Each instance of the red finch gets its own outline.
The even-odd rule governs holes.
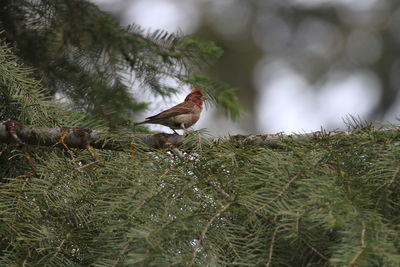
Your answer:
[[[183,102],[172,107],[156,115],[149,117],[147,117],[145,121],[134,124],[136,125],[149,123],[150,124],[160,124],[171,128],[176,135],[177,133],[174,129],[181,129],[185,130],[189,127],[196,123],[200,117],[200,114],[202,110],[202,106],[204,98],[200,90],[198,89],[194,89],[188,94]]]

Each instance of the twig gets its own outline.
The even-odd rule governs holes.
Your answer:
[[[56,249],[56,251],[51,257],[48,261],[49,262],[58,255],[59,252],[61,251],[62,247],[66,241],[70,238],[74,230],[75,229],[71,229],[66,235],[64,239],[62,240],[60,244]],[[48,264],[43,265],[46,266],[48,266]],[[38,264],[40,262],[39,260]]]
[[[18,214],[17,214],[20,207],[21,200],[23,192],[24,189],[30,177],[29,175],[23,175],[24,181],[23,180],[22,185],[18,193],[20,193],[15,197],[17,198],[15,208],[13,224],[17,221]],[[21,178],[23,177],[15,177],[17,178]]]
[[[64,141],[67,135],[65,132],[62,132],[59,136],[59,141],[53,146],[59,145],[57,144],[61,144],[65,149],[71,157],[71,159],[75,159],[74,154],[73,152]]]
[[[7,121],[4,123],[9,136],[10,134],[15,143],[19,144],[21,147],[22,152],[24,153],[24,157],[31,169],[34,175],[34,176],[38,176],[34,163],[32,159],[31,155],[30,155],[25,143],[22,141],[18,135],[18,132],[23,128],[23,124],[20,123],[15,121]]]
[[[364,222],[362,222],[363,227],[361,233],[360,241],[361,245],[361,249],[358,250],[355,254],[351,260],[347,265],[348,266],[352,266],[358,258],[364,251],[366,249],[365,240],[365,236],[366,228]]]
[[[268,256],[268,261],[266,265],[268,267],[269,267],[272,261],[273,249],[276,236],[277,232],[279,228],[279,226],[277,226],[274,231],[272,235],[271,243],[270,246]]]
[[[185,158],[184,153],[178,149],[175,145],[170,142],[166,141],[165,144],[165,145],[172,153],[178,157],[178,158],[183,159]]]
[[[281,197],[287,190],[288,188],[294,181],[296,179],[299,177],[299,173],[298,173],[287,183],[285,185],[279,193],[272,199],[265,204],[258,208],[253,212],[257,213],[260,210],[264,208]]]
[[[323,259],[325,260],[329,260],[329,258],[328,258],[321,253],[315,248],[309,244],[310,243],[305,242],[306,245],[317,254]]]
[[[400,165],[395,171],[392,176],[392,178],[389,183],[385,183],[386,185],[388,184],[389,186],[393,183],[396,178],[398,173],[399,173],[400,169]]]
[[[82,169],[92,165],[102,163],[98,160],[91,162],[87,164],[80,166],[74,169],[80,171]]]
[[[396,257],[392,257],[394,256],[392,255],[391,254],[386,252],[386,251],[379,247],[374,247],[374,249],[375,249],[381,253],[386,257],[392,261],[397,263],[398,261]]]
[[[173,203],[174,202],[180,198],[183,194],[197,183],[200,181],[194,180],[188,184],[186,184],[184,188],[174,196],[171,202]]]
[[[154,197],[158,195],[161,192],[159,191],[155,191],[153,187],[152,190],[152,191],[149,196],[145,197],[136,208],[129,213],[128,214],[129,218],[130,217],[134,214],[140,209],[150,200]],[[165,175],[166,176],[169,173],[170,169],[167,169],[159,178],[159,180],[163,179]]]
[[[205,227],[202,232],[197,244],[197,245],[194,249],[192,256],[192,259],[189,265],[189,266],[193,266],[194,263],[197,255],[200,248],[199,247],[204,241],[204,239],[212,224],[218,217],[220,217],[223,212],[226,211],[233,202],[230,202],[225,205],[223,205],[219,211],[208,221]]]
[[[113,267],[117,266],[119,263],[122,255],[125,253],[128,248],[130,244],[128,241],[121,251],[118,257],[112,266]]]
[[[218,191],[228,199],[231,200],[233,200],[232,196],[231,196],[227,193],[226,192],[221,186],[221,183],[218,181],[210,181],[210,184],[214,186],[217,190]]]
[[[225,233],[224,235],[225,239],[227,242],[229,246],[237,257],[240,258],[242,258],[236,250],[234,246],[227,236],[226,235]]]

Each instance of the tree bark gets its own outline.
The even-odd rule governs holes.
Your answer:
[[[93,130],[86,128],[71,128],[67,127],[59,128],[32,128],[17,121],[10,120],[0,123],[0,143],[36,145],[43,146],[52,146],[61,147],[66,146],[70,148],[86,148],[90,146],[97,149],[122,150],[136,141],[140,141],[153,148],[161,148],[172,144],[177,147],[181,145],[185,136],[164,133],[156,134],[146,134],[134,133],[111,139],[111,137],[116,135],[110,132]]]

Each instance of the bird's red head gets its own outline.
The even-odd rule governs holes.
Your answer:
[[[195,88],[195,89],[192,90],[190,94],[189,93],[185,99],[185,101],[189,101],[193,102],[198,106],[201,108],[202,108],[202,106],[204,98],[200,90]]]

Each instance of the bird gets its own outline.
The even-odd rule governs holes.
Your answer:
[[[148,117],[142,122],[135,123],[135,125],[146,124],[158,124],[166,126],[173,130],[174,134],[179,134],[174,130],[179,129],[183,129],[186,133],[186,129],[195,124],[199,120],[202,109],[203,102],[205,99],[199,89],[195,88],[187,95],[183,102],[176,105],[155,115]]]

